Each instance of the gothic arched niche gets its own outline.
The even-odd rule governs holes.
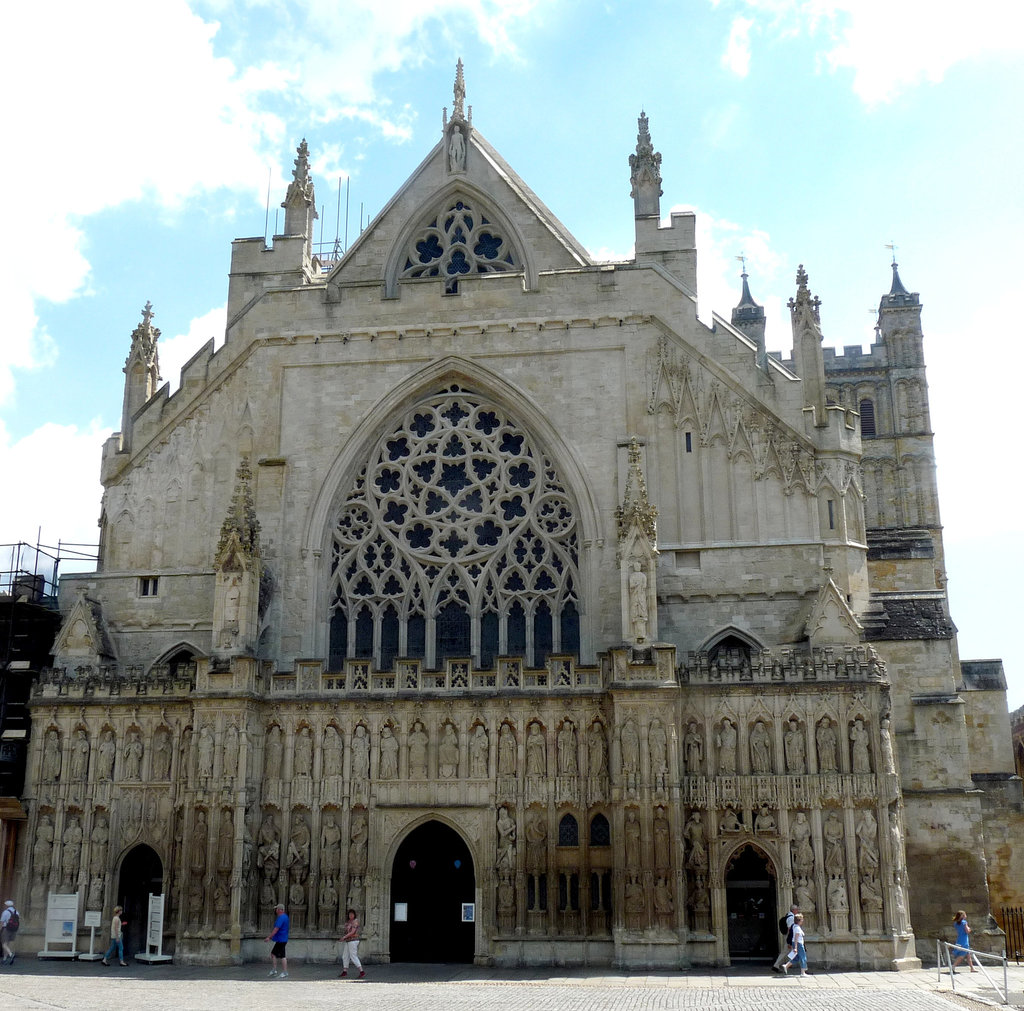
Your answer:
[[[559,473],[528,432],[502,407],[459,385],[452,385],[408,408],[384,427],[332,521],[327,615],[331,631],[329,665],[335,669],[345,656],[373,656],[378,666],[398,656],[423,658],[430,667],[448,657],[471,658],[478,665],[501,653],[522,652],[538,661],[544,652],[579,653],[579,539],[576,507]]]

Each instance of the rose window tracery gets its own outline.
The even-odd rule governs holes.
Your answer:
[[[465,274],[516,271],[522,269],[522,263],[508,238],[499,227],[465,199],[456,199],[445,211],[438,214],[410,240],[400,278],[446,277],[448,290],[454,290],[459,277]]]
[[[344,656],[374,656],[385,670],[396,656],[421,656],[433,664],[448,656],[471,656],[484,667],[499,653],[527,654],[532,662],[553,651],[579,652],[578,545],[575,509],[553,464],[505,411],[456,385],[412,408],[378,440],[336,517],[330,558],[331,667],[339,665]]]

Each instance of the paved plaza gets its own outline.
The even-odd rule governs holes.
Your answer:
[[[338,979],[339,966],[292,963],[288,980],[267,979],[268,966],[256,964],[218,968],[168,965],[103,968],[99,963],[42,962],[30,957],[0,971],[0,1003],[5,1008],[125,1009],[187,1009],[191,1011],[301,1007],[452,1011],[658,1011],[676,1009],[729,1009],[733,1011],[772,1011],[795,1006],[808,1011],[949,1011],[954,1008],[990,1006],[999,999],[982,974],[957,973],[957,996],[953,996],[948,975],[940,981],[934,968],[900,973],[820,972],[804,979],[776,976],[764,969],[695,970],[674,974],[618,974],[604,970],[503,970],[469,966],[368,965],[366,980]],[[1024,1008],[1024,968],[1010,967],[1010,1006]]]

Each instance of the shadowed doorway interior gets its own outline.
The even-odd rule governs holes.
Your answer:
[[[726,889],[729,955],[731,960],[773,960],[778,953],[780,937],[777,930],[776,886],[770,863],[765,856],[750,846],[746,846],[731,858],[726,874]]]
[[[473,961],[475,942],[475,923],[464,919],[463,905],[475,902],[475,883],[473,863],[468,847],[459,834],[449,827],[437,821],[430,821],[413,830],[400,846],[393,864],[391,883],[390,957],[392,962],[468,963]]]
[[[117,896],[113,902],[124,907],[122,918],[127,921],[124,931],[124,946],[126,961],[137,953],[145,950],[145,943],[150,893],[161,894],[163,890],[163,878],[162,863],[157,853],[150,847],[143,844],[135,847],[125,856],[121,866]],[[106,911],[105,922],[108,926],[113,912],[112,907]],[[109,942],[109,925],[104,948]]]

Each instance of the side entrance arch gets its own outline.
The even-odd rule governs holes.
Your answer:
[[[164,891],[162,862],[158,854],[148,845],[140,844],[129,851],[123,858],[118,881],[118,889],[112,904],[123,905],[122,919],[127,921],[124,931],[124,947],[126,960],[145,950],[149,893],[160,894]],[[106,921],[108,928],[105,935],[104,948],[109,944],[109,916]],[[108,914],[112,915],[112,907]]]
[[[759,850],[748,844],[736,851],[728,862],[725,876],[729,954],[731,962],[744,961],[774,960],[778,953],[779,943],[775,872],[770,860]]]
[[[400,845],[394,859],[391,876],[390,955],[391,962],[472,963],[475,952],[475,923],[463,918],[463,904],[475,902],[475,879],[473,861],[467,844],[454,829],[436,820],[431,820],[414,829]]]

